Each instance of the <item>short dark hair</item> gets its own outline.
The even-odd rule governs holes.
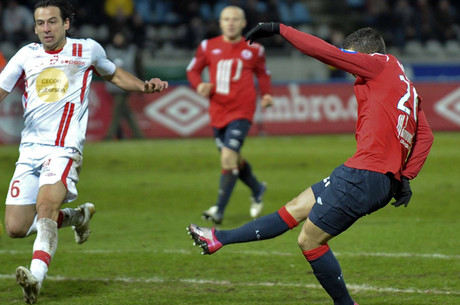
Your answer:
[[[370,27],[365,27],[367,28],[362,28],[354,32],[345,38],[342,45],[343,49],[352,49],[357,52],[369,54],[373,53],[377,53],[386,54],[386,47],[383,38],[378,31]]]
[[[38,1],[37,1],[34,8],[34,12],[39,8],[53,6],[58,7],[60,10],[61,17],[64,22],[68,18],[71,26],[74,22],[75,18],[74,8],[69,0],[40,0]]]

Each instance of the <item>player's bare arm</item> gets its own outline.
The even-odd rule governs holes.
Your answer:
[[[128,91],[132,91],[148,93],[153,93],[161,91],[169,86],[168,82],[161,80],[157,78],[153,78],[148,81],[143,81],[138,78],[132,74],[121,68],[117,67],[114,74],[110,75],[104,76],[104,79],[111,82],[122,89]]]
[[[211,93],[212,89],[214,86],[214,84],[210,83],[203,83],[205,82],[201,83],[197,86],[196,92],[204,97],[209,97]]]

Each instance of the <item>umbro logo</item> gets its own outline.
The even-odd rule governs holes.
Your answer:
[[[460,87],[443,98],[434,105],[434,109],[438,114],[447,119],[453,122],[458,125],[460,125]]]
[[[150,118],[182,136],[187,136],[191,135],[196,131],[209,124],[208,105],[208,101],[191,89],[185,86],[179,86],[179,87],[158,99],[145,108],[145,114]]]

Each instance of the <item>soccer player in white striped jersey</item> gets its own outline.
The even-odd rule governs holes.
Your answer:
[[[105,79],[127,91],[150,93],[159,92],[168,87],[168,83],[157,78],[144,81],[116,66],[107,59],[105,52],[101,45],[92,39],[76,39],[68,37],[67,33],[73,20],[74,12],[70,2],[65,0],[41,0],[36,3],[34,13],[35,31],[41,43],[31,43],[20,49],[10,60],[0,75],[0,103],[11,91],[23,75],[25,83],[25,91],[22,101],[24,112],[25,125],[21,135],[20,155],[8,190],[5,219],[6,231],[10,237],[21,238],[37,233],[33,249],[33,255],[29,270],[21,266],[16,269],[17,283],[22,286],[25,302],[32,304],[36,302],[50,262],[56,251],[58,239],[57,229],[61,227],[73,226],[77,243],[81,244],[87,240],[90,232],[88,223],[95,211],[93,203],[85,203],[74,209],[70,208],[60,209],[63,203],[75,200],[78,194],[76,187],[82,156],[88,117],[88,100],[90,85],[93,73],[97,73]]]

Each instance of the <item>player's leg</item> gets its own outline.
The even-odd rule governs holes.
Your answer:
[[[268,239],[278,236],[295,227],[301,222],[307,218],[314,203],[315,199],[312,189],[308,188],[298,196],[289,202],[276,212],[266,215],[249,222],[238,228],[231,230],[217,230],[214,228],[205,228],[199,227],[193,224],[188,227],[189,233],[195,241],[196,244],[203,248],[203,254],[211,254],[217,251],[224,245]]]
[[[29,270],[22,266],[17,268],[16,273],[17,281],[21,285],[26,302],[33,303],[36,301],[43,281],[46,275],[51,260],[56,252],[58,241],[58,235],[57,231],[60,223],[61,225],[67,217],[67,225],[73,224],[77,226],[82,226],[86,217],[84,217],[85,211],[80,207],[77,209],[68,209],[60,210],[61,205],[65,202],[74,200],[77,196],[76,183],[78,180],[78,168],[81,163],[81,155],[71,149],[53,149],[51,153],[45,151],[43,160],[45,161],[36,169],[39,172],[35,207],[37,215],[35,224],[32,224],[29,233],[34,225],[37,233],[33,247],[33,255]],[[27,189],[26,186],[19,186],[24,188]]]
[[[222,147],[220,151],[221,161],[221,173],[219,181],[219,185],[218,194],[215,205],[211,207],[207,210],[203,212],[203,218],[207,220],[211,220],[215,223],[218,224],[222,223],[224,213],[238,178],[238,168],[237,163],[238,157],[238,153],[226,147]]]
[[[330,249],[327,243],[333,236],[325,232],[307,219],[298,238],[298,242],[303,254],[312,267],[314,274],[319,282],[330,296],[336,305],[353,305],[355,304],[348,292],[343,276],[341,268],[333,253]]]
[[[23,163],[18,161],[12,178],[9,187],[6,200],[5,219],[5,227],[8,235],[13,238],[23,238],[35,232],[36,212],[36,208],[35,204],[39,186],[39,181],[38,174],[34,167],[25,162]]]
[[[254,181],[255,177],[253,177],[252,172],[249,167],[245,168],[243,173],[240,172],[241,157],[240,152],[247,134],[248,134],[251,124],[248,120],[242,119],[240,120],[235,120],[228,124],[225,131],[223,143],[221,150],[221,164],[222,172],[219,193],[219,197],[216,205],[218,206],[219,211],[223,213],[232,193],[238,178],[241,178],[241,174],[246,178],[245,182],[254,183],[253,187],[256,188],[258,193],[260,192],[260,184],[258,181]]]
[[[214,133],[215,142],[220,154],[221,172],[218,193],[215,205],[210,207],[209,209],[203,212],[203,219],[210,220],[217,224],[221,224],[225,210],[237,181],[239,172],[238,167],[239,152],[240,142],[236,140],[233,140],[232,136],[235,132],[236,121],[233,121],[223,128],[218,129],[216,128],[213,129]],[[235,144],[237,145],[235,149]]]
[[[318,280],[334,301],[334,304],[344,305],[355,304],[349,294],[345,284],[340,266],[334,255],[327,244],[332,237],[338,235],[346,230],[361,217],[371,213],[385,206],[391,199],[393,192],[392,178],[384,174],[351,168],[341,165],[332,172],[331,176],[316,184],[312,187],[317,199],[299,236],[298,243]]]
[[[32,225],[36,222],[36,209],[35,204],[23,205],[17,205],[7,204],[5,211],[5,224],[6,232],[10,238],[22,238],[30,235],[30,228],[36,226]],[[35,232],[35,228],[33,232]]]
[[[37,215],[36,227],[37,233],[33,248],[33,255],[29,270],[23,266],[19,266],[16,270],[16,277],[18,284],[22,287],[24,298],[27,303],[32,304],[36,302],[44,279],[47,273],[49,264],[56,251],[58,242],[58,231],[57,221],[59,214],[59,209],[66,196],[67,190],[63,183],[60,181],[52,185],[42,185],[38,191],[36,207]]]
[[[266,190],[266,183],[260,182],[256,177],[253,172],[251,164],[245,159],[240,156],[239,169],[239,179],[245,183],[250,189],[252,193],[251,200],[250,215],[253,219],[257,217],[262,213],[263,207],[263,196]]]

